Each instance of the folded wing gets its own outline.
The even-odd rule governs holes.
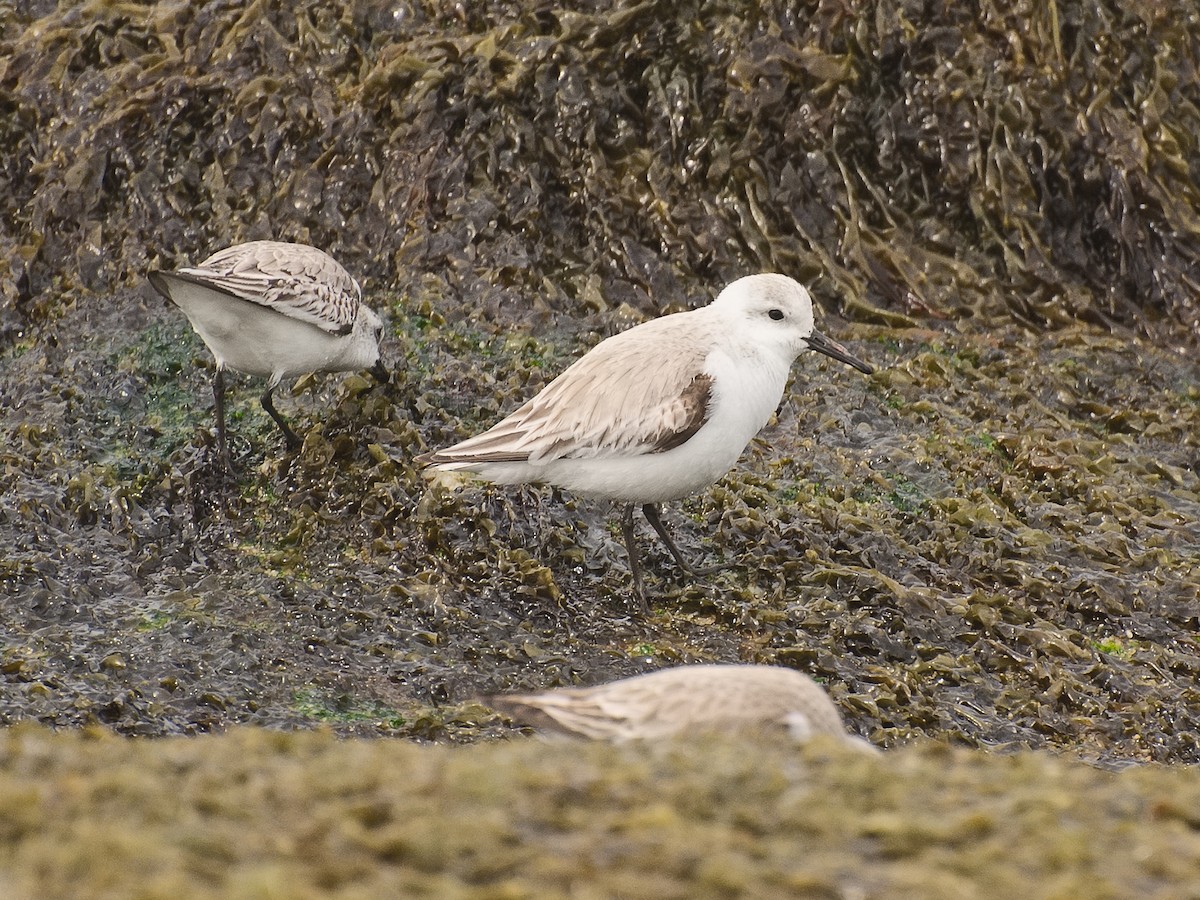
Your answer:
[[[422,464],[437,465],[512,462],[547,463],[558,459],[624,457],[663,452],[686,441],[708,421],[714,379],[703,370],[709,344],[695,340],[693,331],[685,341],[672,340],[671,315],[617,335],[601,343],[552,382],[544,390],[491,429],[454,446],[417,458]],[[656,342],[655,352],[646,353],[646,341]]]
[[[312,324],[332,334],[346,334],[352,330],[361,302],[361,287],[338,262],[322,251],[306,245],[268,241],[257,241],[237,245],[221,250],[198,265],[177,270],[175,275],[277,311],[292,318]]]

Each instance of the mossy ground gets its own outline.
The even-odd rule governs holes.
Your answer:
[[[0,339],[0,721],[10,725],[0,766],[0,858],[14,894],[269,894],[410,892],[442,896],[671,895],[946,896],[1178,896],[1195,861],[1192,765],[1200,759],[1200,372],[1196,360],[1196,21],[1149,4],[982,4],[975,14],[934,4],[820,5],[805,17],[788,4],[605,4],[574,11],[519,4],[307,4],[304,9],[99,2],[41,10],[0,7]],[[879,368],[871,378],[808,353],[778,413],[725,479],[667,511],[687,553],[731,568],[698,584],[680,580],[646,529],[652,611],[637,616],[611,511],[549,489],[427,483],[411,459],[497,421],[603,337],[651,316],[705,303],[727,279],[765,268],[811,282],[822,327]],[[278,401],[305,441],[289,455],[248,379],[230,393],[233,473],[214,465],[209,356],[182,318],[147,287],[144,272],[258,236],[317,242],[366,280],[368,301],[388,317],[389,386],[359,375],[307,378]],[[878,762],[770,747],[683,746],[662,752],[533,744],[472,698],[489,691],[602,681],[668,664],[736,660],[794,666],[821,678],[855,730],[891,752]]]
[[[236,729],[223,736],[133,742],[93,731],[58,733],[22,726],[1,735],[0,860],[8,896],[275,897],[599,898],[858,897],[1013,897],[1173,898],[1188,895],[1200,857],[1196,812],[1200,780],[1191,768],[1149,767],[1111,774],[1042,753],[991,755],[926,743],[873,758],[820,740],[803,749],[768,741],[747,754],[744,742],[712,738],[676,746],[573,746],[535,741],[488,743],[469,748],[421,747],[406,742],[339,740],[330,734]]]

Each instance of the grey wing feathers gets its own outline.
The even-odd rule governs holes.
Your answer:
[[[306,245],[271,241],[256,241],[233,246],[215,253],[197,266],[178,269],[177,274],[215,289],[270,308],[296,319],[310,323],[334,334],[345,334],[352,330],[360,308],[361,290],[358,284],[339,263],[323,251]]]
[[[543,732],[558,734],[569,734],[573,737],[601,740],[612,739],[614,728],[613,718],[593,703],[570,701],[563,703],[555,703],[551,695],[510,695],[483,696],[481,700],[523,725],[529,725]]]
[[[547,733],[562,734],[594,740],[619,740],[631,736],[627,720],[586,696],[587,689],[561,689],[556,691],[538,695],[495,695],[481,698],[491,707],[507,714],[516,721]]]
[[[709,344],[692,340],[673,340],[673,329],[665,327],[675,316],[668,316],[610,338],[572,365],[541,392],[494,427],[445,450],[434,452],[420,459],[424,464],[471,463],[524,461],[542,463],[564,458],[598,458],[664,452],[688,439],[707,421],[714,380],[702,370]],[[647,341],[659,345],[646,352]]]

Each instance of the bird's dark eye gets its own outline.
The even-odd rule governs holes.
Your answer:
[[[784,313],[781,309],[773,308],[769,310],[768,314],[771,319],[776,321],[784,319]]]

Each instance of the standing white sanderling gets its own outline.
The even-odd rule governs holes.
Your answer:
[[[878,752],[872,745],[847,731],[839,711],[820,685],[803,673],[784,667],[736,664],[700,664],[665,669],[588,688],[566,688],[531,694],[505,694],[483,697],[482,701],[516,720],[548,732],[606,741],[661,740],[698,732],[739,733],[750,730],[785,730],[799,742],[820,734],[842,738],[860,748]]]
[[[227,368],[269,380],[260,402],[281,429],[290,450],[298,447],[301,441],[272,403],[272,392],[284,378],[315,372],[369,370],[383,382],[390,376],[380,360],[378,343],[384,330],[380,317],[361,302],[361,286],[338,262],[321,250],[303,244],[257,240],[220,250],[195,267],[150,272],[148,278],[157,291],[181,308],[216,359],[214,392],[220,454],[228,462],[225,424],[223,371]]]
[[[733,466],[750,440],[763,427],[780,402],[792,362],[802,351],[813,349],[870,374],[873,368],[815,329],[811,296],[801,284],[781,274],[747,276],[730,284],[706,307],[649,321],[601,342],[528,402],[486,432],[451,447],[416,457],[419,464],[471,472],[497,483],[547,483],[582,494],[623,502],[622,530],[628,553],[635,596],[646,606],[633,528],[633,508],[638,505],[681,569],[693,576],[706,573],[691,567],[671,539],[659,515],[658,503],[680,498],[711,485]]]

